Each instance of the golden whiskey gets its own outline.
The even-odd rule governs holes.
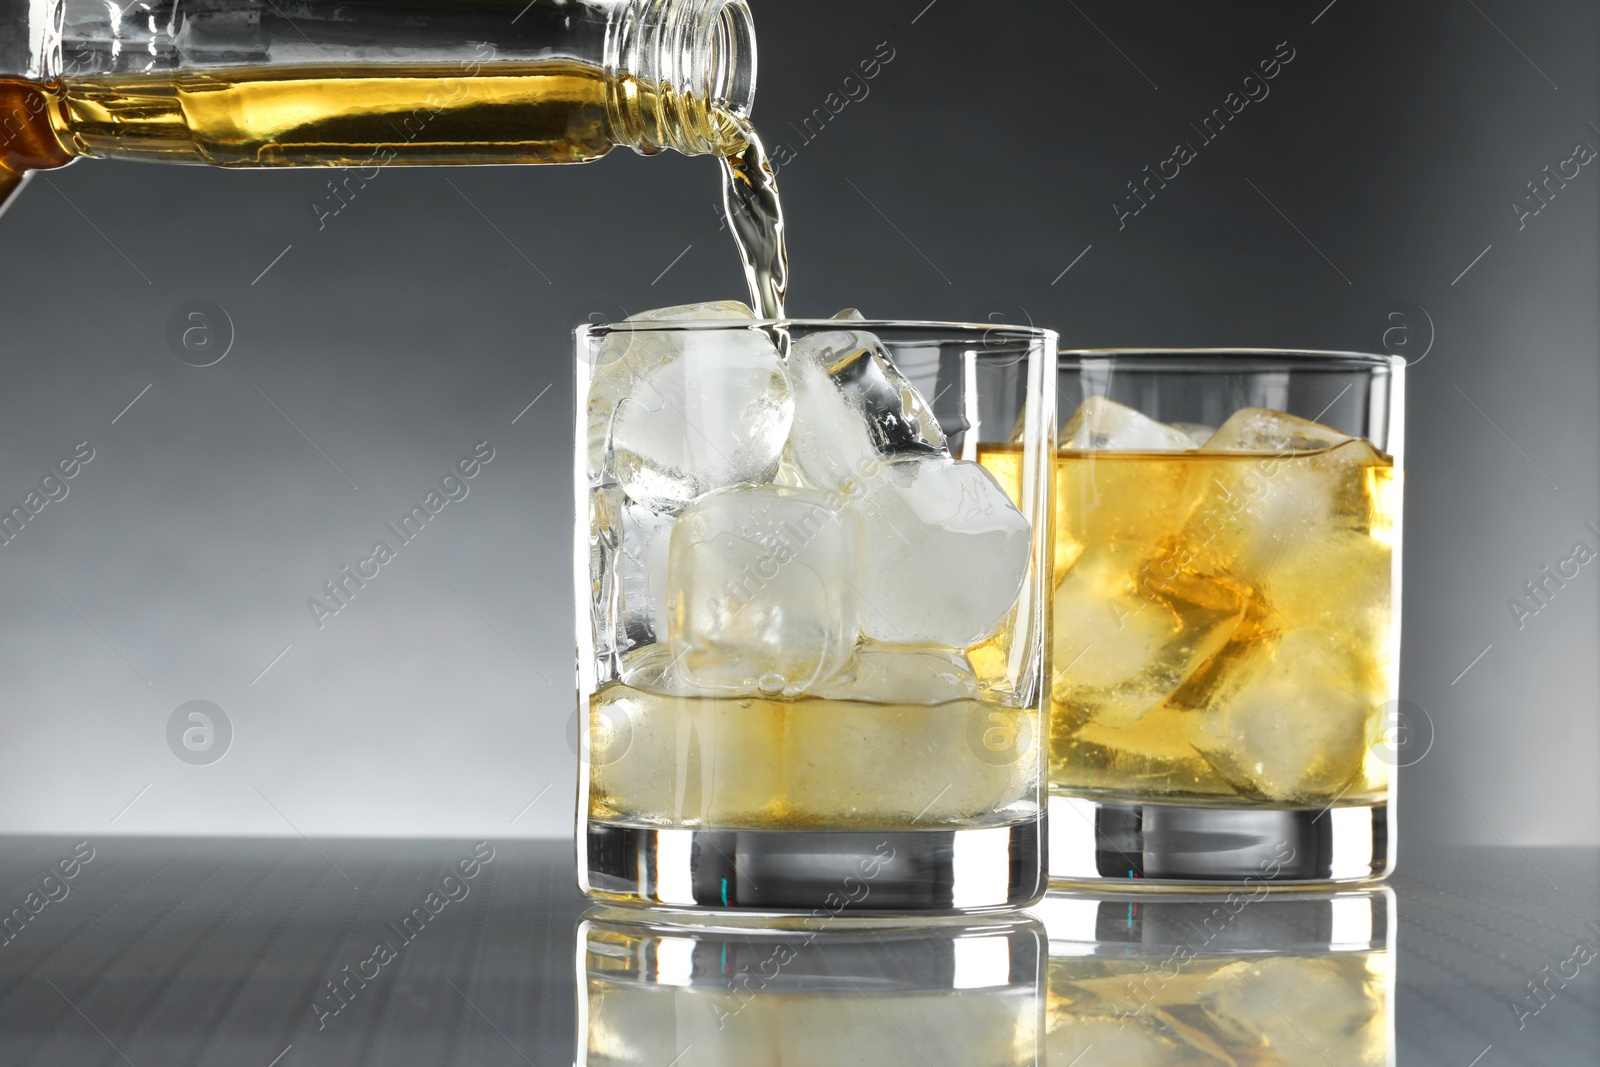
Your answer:
[[[1062,451],[1056,461],[1050,781],[1053,789],[1102,800],[1291,806],[1378,803],[1386,796],[1390,766],[1374,751],[1398,666],[1392,620],[1393,547],[1399,492],[1392,461],[1361,440],[1320,451],[1296,453]],[[1014,452],[996,451],[979,457],[1005,485],[1018,463]]]
[[[570,61],[483,64],[464,70],[461,64],[272,67],[103,75],[76,78],[51,90],[50,125],[59,141],[74,154],[255,167],[370,164],[375,161],[415,164],[574,163],[597,159],[631,136],[627,122],[649,123],[670,109],[676,119],[698,122],[708,136],[726,134],[730,153],[744,145],[732,123],[718,124],[709,107],[660,92],[632,78],[610,78],[596,66]]]
[[[1010,825],[1037,817],[1040,802],[1031,712],[973,699],[930,697],[930,704],[807,696],[792,699],[728,696],[682,696],[611,682],[591,697],[588,814],[592,820],[643,827],[784,830],[927,830]]]

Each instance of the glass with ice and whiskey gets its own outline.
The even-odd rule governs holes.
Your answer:
[[[1392,863],[1398,672],[1403,360],[1361,355],[1249,351],[1063,352],[1058,372],[1062,427],[1056,473],[1050,761],[1052,880],[1240,881],[1268,870],[1281,882],[1359,881],[1387,875]]]
[[[977,911],[1023,904],[1043,893],[1043,745],[1050,481],[1056,432],[1053,334],[1032,330],[866,322],[853,312],[823,321],[758,322],[744,305],[722,302],[653,312],[578,332],[577,559],[580,721],[586,724],[580,770],[579,884],[592,896],[684,907],[776,911]]]

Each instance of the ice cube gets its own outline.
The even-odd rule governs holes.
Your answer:
[[[1332,604],[1375,606],[1387,603],[1393,518],[1398,508],[1398,487],[1391,465],[1371,444],[1310,421],[1263,409],[1244,409],[1228,419],[1205,446],[1206,453],[1233,453],[1208,481],[1197,486],[1189,540],[1198,545],[1198,566],[1240,577],[1250,585],[1267,588],[1274,603],[1291,616],[1308,622]],[[1302,614],[1298,602],[1305,601],[1311,614]],[[1285,590],[1273,589],[1282,578]]]
[[[1055,673],[1051,698],[1076,721],[1114,729],[1132,726],[1163,701],[1226,645],[1244,614],[1246,600],[1234,586],[1175,567],[1171,559],[1150,553],[1149,547],[1115,542],[1089,545],[1057,587],[1053,616]]]
[[[616,608],[620,598],[619,579],[623,533],[623,509],[627,500],[618,487],[611,485],[592,489],[589,498],[589,550],[588,571],[591,593],[589,609],[595,641],[595,655],[604,661],[626,649],[628,641]]]
[[[1377,710],[1365,695],[1373,691],[1365,666],[1336,636],[1323,629],[1305,628],[1285,632],[1276,640],[1253,641],[1254,647],[1230,658],[1206,698],[1204,709],[1193,718],[1191,742],[1217,772],[1244,795],[1277,804],[1306,805],[1332,802],[1360,773],[1366,752],[1370,722]],[[1265,624],[1283,623],[1269,613]]]
[[[1195,547],[1197,565],[1212,572],[1240,576],[1250,584],[1261,584],[1281,562],[1306,553],[1320,554],[1351,538],[1373,548],[1373,537],[1386,535],[1373,529],[1375,506],[1393,507],[1390,468],[1371,445],[1361,440],[1344,439],[1328,451],[1240,456],[1192,487],[1189,525],[1183,538]],[[1226,423],[1217,436],[1231,433]]]
[[[1189,437],[1193,444],[1192,448],[1199,449],[1216,433],[1216,427],[1190,422],[1175,422],[1170,424],[1172,428],[1179,430]]]
[[[667,595],[669,643],[681,676],[696,686],[768,695],[796,696],[839,671],[853,655],[860,631],[857,591],[861,584],[862,553],[856,517],[836,510],[827,494],[809,490],[764,486],[718,491],[697,502],[680,516],[671,537]]]
[[[978,700],[977,680],[964,653],[950,648],[899,648],[867,642],[863,644],[843,670],[814,689],[814,695],[827,699],[860,701],[869,703],[935,706],[962,700]]]
[[[1060,442],[1061,448],[1082,451],[1146,452],[1191,450],[1197,446],[1183,430],[1156,421],[1133,409],[1102,397],[1092,396],[1083,402],[1063,429]]]
[[[927,644],[966,649],[996,632],[1018,599],[1030,564],[1031,525],[989,473],[976,463],[954,462],[941,457],[898,461],[864,484],[851,506],[862,518],[865,541],[865,573],[861,589],[867,637],[889,644]]]
[[[630,648],[664,640],[667,569],[671,530],[676,521],[672,515],[630,502],[622,505],[620,520],[621,538],[616,560],[620,620]]]
[[[608,335],[599,344],[594,355],[587,406],[588,460],[590,476],[600,476],[605,466],[612,421],[619,401],[632,393],[639,378],[676,358],[682,351],[682,334],[657,332],[619,330]],[[737,301],[714,301],[646,311],[630,317],[627,321],[635,323],[718,320],[754,320],[754,312],[746,305]]]
[[[638,378],[630,394],[618,403],[611,436],[614,475],[632,500],[657,508],[675,508],[716,489],[769,481],[775,473],[794,418],[794,399],[778,351],[764,333],[754,330],[686,332],[680,338],[681,354]]]
[[[785,472],[808,486],[850,495],[861,481],[877,472],[883,463],[862,415],[834,383],[824,366],[811,359],[802,347],[806,342],[802,339],[791,352],[789,371],[795,406],[795,417],[785,454]]]
[[[947,454],[945,437],[928,403],[896,367],[879,339],[865,331],[831,331],[807,336],[794,344],[789,360],[796,398],[797,412],[790,449],[800,470],[811,483],[825,489],[845,490],[873,472],[888,457]]]
[[[848,331],[812,336],[817,358],[836,384],[865,416],[870,434],[882,455],[923,455],[947,453],[947,441],[929,403],[895,365],[887,349],[875,335],[862,331]]]
[[[1202,446],[1206,451],[1235,451],[1274,454],[1321,451],[1334,448],[1354,439],[1350,436],[1315,422],[1284,413],[1258,408],[1247,408],[1234,413]]]
[[[652,693],[676,696],[721,696],[718,691],[700,686],[685,677],[681,669],[681,661],[675,660],[669,644],[664,639],[658,643],[641,646],[630,651],[621,658],[620,679],[630,687]]]

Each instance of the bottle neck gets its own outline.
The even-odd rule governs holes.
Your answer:
[[[670,148],[687,155],[724,154],[742,143],[741,128],[754,100],[756,77],[756,51],[753,21],[745,0],[634,0],[626,5],[608,38],[606,64],[610,87],[608,103],[614,141],[647,155]]]

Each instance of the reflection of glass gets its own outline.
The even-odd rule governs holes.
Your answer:
[[[981,1067],[1034,1067],[1042,1062],[1043,929],[1029,918],[929,925],[861,926],[859,920],[806,919],[778,928],[734,928],[642,922],[639,913],[599,908],[590,911],[578,932],[578,1055],[579,1067],[777,1067],[781,1065],[854,1065],[922,1067],[928,1063]]]
[[[1385,876],[1392,865],[1393,831],[1389,818],[1398,741],[1391,736],[1398,682],[1401,451],[1403,439],[1403,360],[1371,356],[1260,351],[1170,352],[1063,352],[1058,381],[1062,427],[1057,475],[1051,750],[1051,877],[1066,880],[1238,881],[1255,875],[1285,882],[1356,881]]]
[[[578,632],[582,718],[580,885],[592,895],[719,909],[968,911],[1025,904],[1043,892],[1041,795],[1048,483],[1054,436],[1053,334],[1030,330],[832,320],[760,325],[736,305],[710,305],[578,332]]]
[[[1049,941],[1048,1051],[1050,1063],[1132,1067],[1390,1067],[1394,1064],[1395,897],[1386,888],[1323,894],[1268,889],[1262,885],[1236,893],[1153,897],[1149,894],[1053,894],[1032,910],[1046,925]]]

